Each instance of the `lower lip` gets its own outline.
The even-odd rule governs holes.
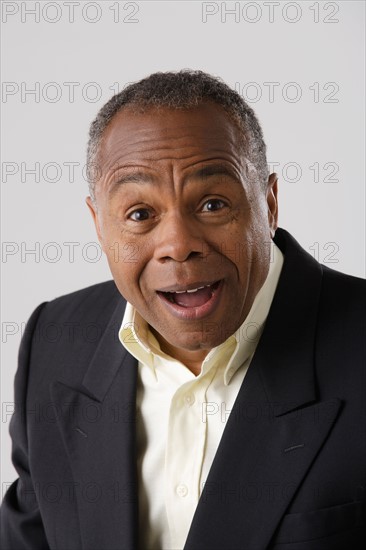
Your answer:
[[[166,308],[177,318],[185,320],[192,320],[205,318],[214,312],[218,305],[222,292],[223,285],[223,281],[221,280],[218,287],[216,288],[211,297],[206,303],[200,306],[196,307],[183,307],[171,302],[160,294],[157,295],[161,301]]]

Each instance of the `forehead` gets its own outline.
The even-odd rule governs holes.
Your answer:
[[[107,169],[116,163],[131,156],[136,157],[150,155],[150,160],[158,160],[168,154],[171,158],[176,154],[178,158],[191,155],[200,154],[240,152],[243,140],[242,133],[227,112],[220,106],[211,102],[206,102],[189,109],[155,108],[149,108],[144,112],[137,111],[128,106],[116,114],[106,129],[103,136],[100,153],[100,161]]]

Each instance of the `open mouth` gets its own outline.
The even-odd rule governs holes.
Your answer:
[[[195,288],[170,291],[158,291],[158,293],[162,298],[170,303],[183,308],[198,308],[209,302],[213,297],[219,288],[221,281],[217,281],[207,285],[199,285]]]

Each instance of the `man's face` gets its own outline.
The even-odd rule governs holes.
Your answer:
[[[270,176],[267,193],[263,192],[259,183],[249,182],[239,131],[222,108],[210,102],[188,110],[153,109],[137,114],[126,108],[116,115],[104,133],[100,162],[102,176],[96,187],[96,207],[87,199],[95,221],[100,242],[107,256],[112,275],[121,294],[134,306],[153,329],[161,343],[168,343],[169,348],[189,351],[208,350],[220,344],[241,325],[268,273],[270,257],[270,242],[277,224],[276,176]]]

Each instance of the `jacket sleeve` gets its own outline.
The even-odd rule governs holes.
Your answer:
[[[34,311],[27,324],[22,340],[19,352],[19,359],[14,388],[15,398],[15,411],[11,419],[9,431],[12,439],[12,460],[19,477],[9,488],[6,493],[1,508],[1,526],[0,545],[3,550],[50,550],[47,541],[38,504],[37,496],[32,479],[32,474],[29,469],[28,452],[26,401],[30,358],[33,338],[38,319],[45,304],[43,303]]]

